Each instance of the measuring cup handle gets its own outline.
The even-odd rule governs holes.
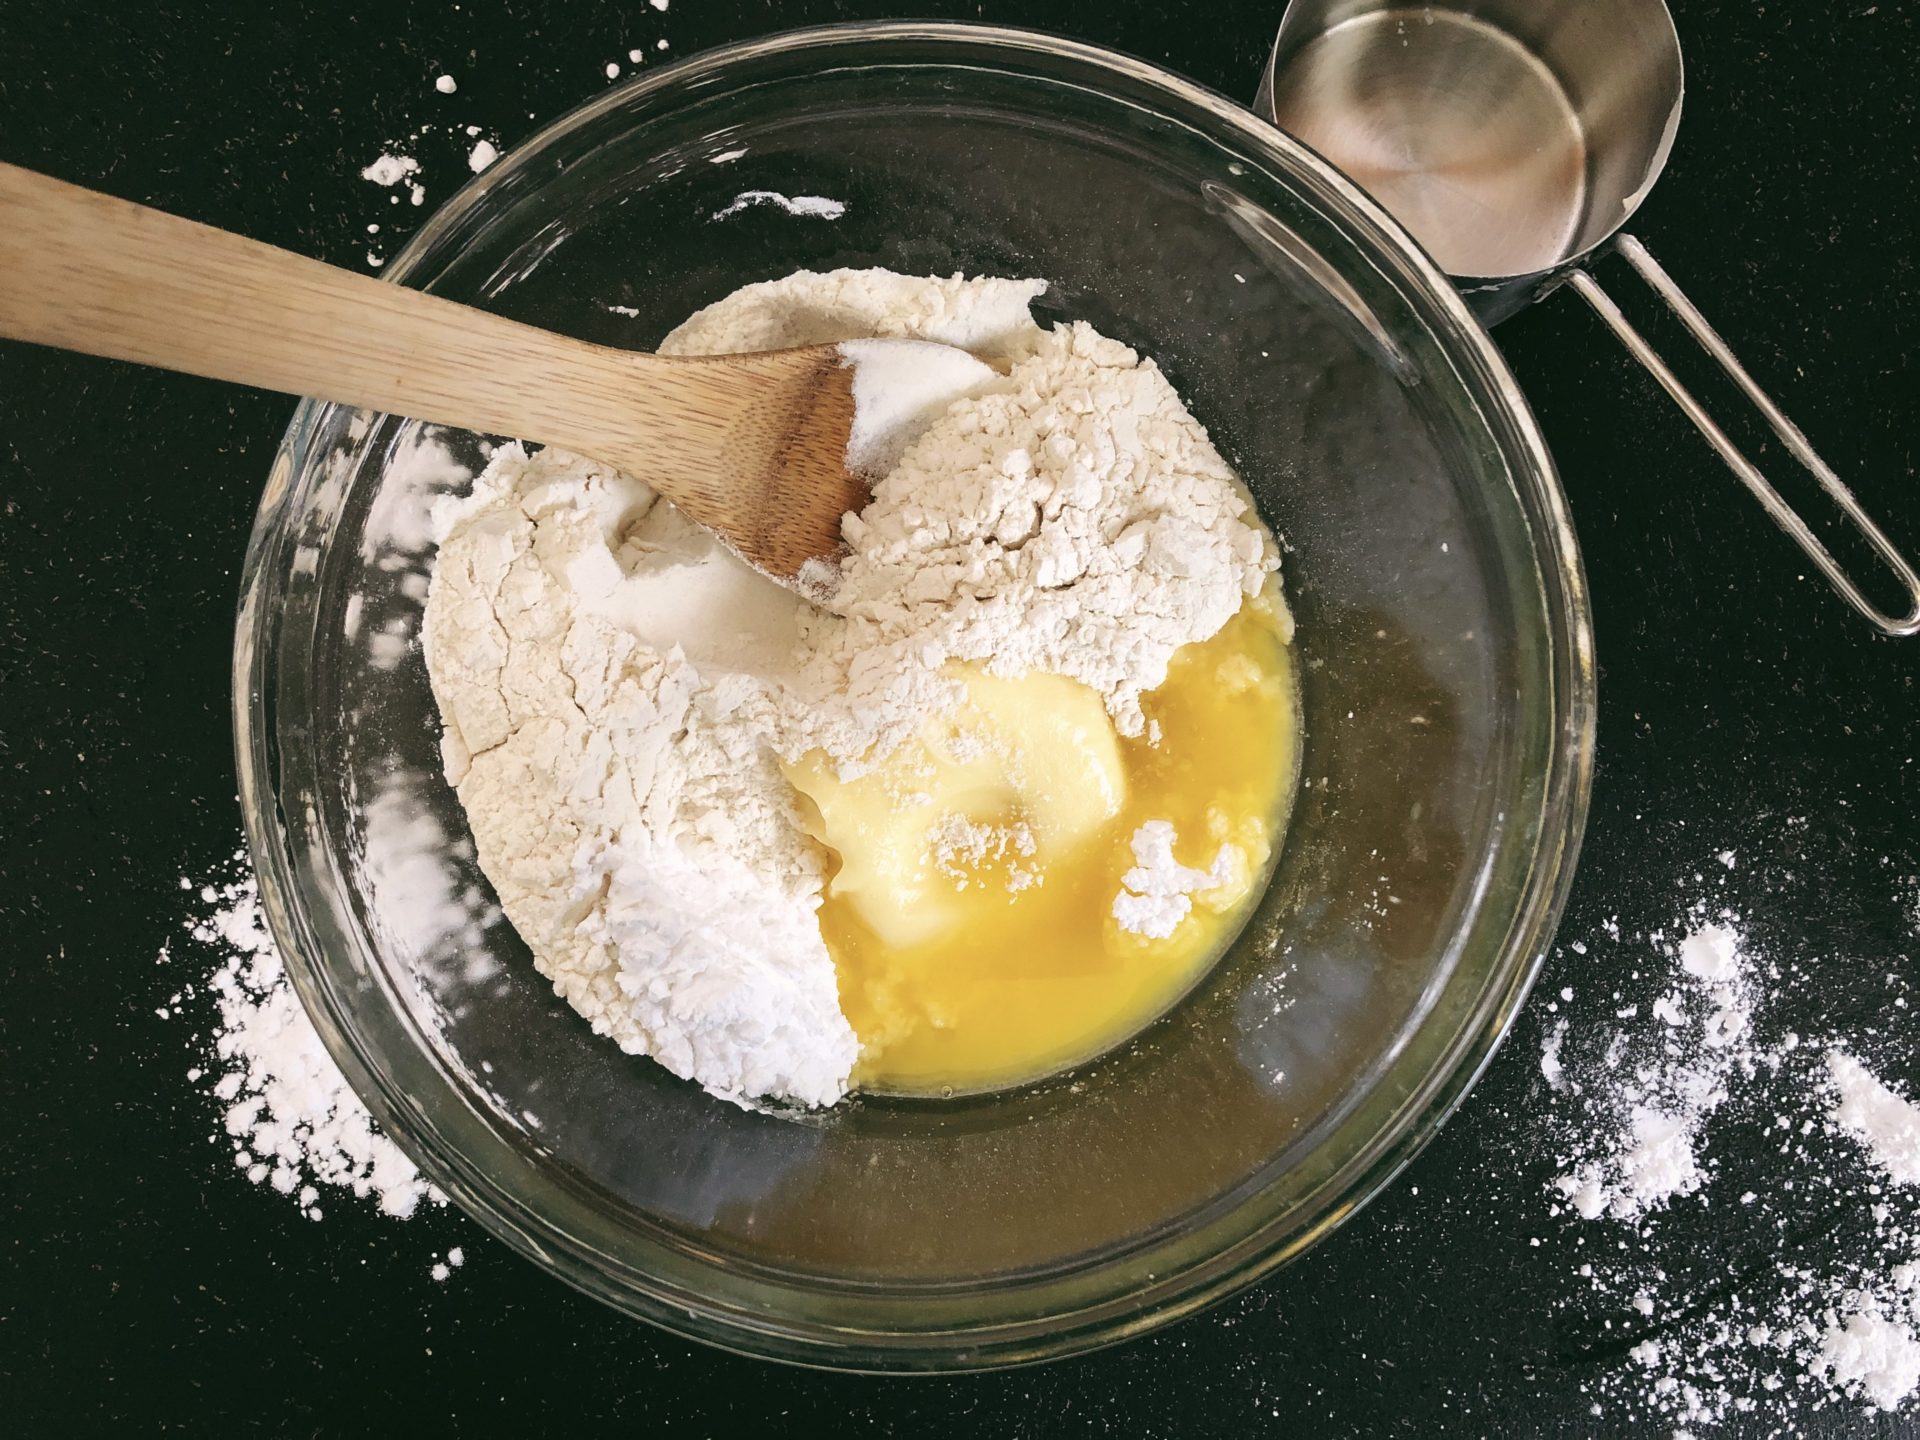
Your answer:
[[[1584,269],[1573,270],[1568,279],[1645,369],[1651,373],[1776,522],[1822,571],[1838,593],[1878,628],[1892,637],[1920,633],[1920,575],[1860,506],[1856,498],[1744,368],[1721,337],[1636,238],[1619,235],[1616,248],[1766,418],[1789,452],[1806,467],[1897,577],[1914,601],[1904,618],[1886,614],[1868,600],[1801,517],[1733,443],[1592,276]]]

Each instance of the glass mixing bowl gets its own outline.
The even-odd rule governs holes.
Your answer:
[[[1031,1088],[950,1102],[861,1098],[810,1116],[737,1109],[594,1036],[542,978],[495,906],[437,755],[438,724],[416,638],[432,555],[430,507],[480,460],[480,440],[314,403],[301,405],[276,458],[247,557],[234,667],[242,802],[267,913],[302,1001],[370,1110],[432,1180],[491,1231],[579,1289],[677,1332],[766,1357],[870,1370],[971,1368],[1042,1359],[1141,1333],[1273,1270],[1355,1211],[1416,1151],[1477,1077],[1537,972],[1577,851],[1589,785],[1594,683],[1584,579],[1551,462],[1511,375],[1442,275],[1388,217],[1315,155],[1229,102],[1145,64],[1051,37],[967,27],[891,24],[796,33],[710,53],[606,93],[515,150],[435,215],[386,275],[587,340],[647,349],[676,321],[741,284],[812,266],[1046,277],[1043,318],[1078,317],[1156,357],[1285,539],[1286,581],[1299,623],[1305,734],[1302,790],[1273,883],[1231,952],[1178,1008],[1116,1054]],[[839,218],[737,199],[753,190],[838,200]]]

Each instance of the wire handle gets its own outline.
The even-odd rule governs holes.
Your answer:
[[[1653,375],[1769,514],[1819,568],[1839,594],[1874,625],[1891,637],[1920,633],[1920,575],[1866,513],[1852,493],[1750,375],[1717,332],[1637,239],[1624,233],[1617,239],[1617,250],[1751,400],[1792,455],[1813,475],[1907,590],[1914,604],[1903,618],[1880,611],[1863,594],[1807,524],[1728,437],[1586,269],[1574,269],[1567,278],[1639,362]]]

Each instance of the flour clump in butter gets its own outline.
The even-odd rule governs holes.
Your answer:
[[[1181,865],[1174,857],[1175,829],[1168,821],[1154,820],[1140,826],[1130,842],[1135,865],[1122,876],[1120,893],[1113,900],[1112,915],[1123,930],[1154,940],[1171,936],[1192,911],[1194,896],[1229,884],[1236,874],[1233,847],[1222,845],[1206,871]]]
[[[859,1054],[817,918],[829,864],[781,767],[815,754],[852,780],[967,700],[956,666],[1004,679],[1045,671],[1088,687],[1122,736],[1148,730],[1140,696],[1161,683],[1174,650],[1217,633],[1278,564],[1235,478],[1154,365],[1081,324],[1042,330],[1027,313],[1042,281],[921,279],[877,271],[833,271],[750,286],[694,315],[662,343],[663,353],[721,353],[882,337],[954,344],[1005,367],[939,413],[876,485],[871,505],[844,524],[848,550],[823,607],[811,606],[750,571],[633,477],[557,452],[503,447],[468,497],[448,505],[424,631],[430,674],[444,722],[444,759],[473,827],[481,863],[540,968],[597,1030],[728,1099],[781,1098],[819,1106],[841,1098]],[[931,815],[947,863],[967,833]]]

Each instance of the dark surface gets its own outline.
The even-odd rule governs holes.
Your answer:
[[[620,1420],[651,1434],[875,1428],[913,1434],[1582,1433],[1673,1430],[1616,1402],[1589,1413],[1626,1347],[1573,1272],[1607,1241],[1548,1218],[1544,1188],[1554,1171],[1539,1057],[1547,997],[1574,984],[1564,1015],[1595,1020],[1639,993],[1626,946],[1556,950],[1530,1011],[1463,1111],[1394,1188],[1313,1255],[1255,1291],[1153,1339],[1037,1371],[934,1383],[827,1377],[744,1362],[665,1337],[576,1297],[448,1211],[397,1224],[337,1195],[320,1225],[233,1171],[209,1099],[184,1080],[204,1012],[162,1021],[154,1009],[206,962],[178,944],[182,875],[205,876],[238,842],[226,701],[231,608],[255,497],[290,400],[0,343],[0,1040],[1,1392],[14,1434],[115,1428],[350,1433],[404,1423],[478,1434]],[[1558,458],[1586,552],[1601,656],[1601,739],[1592,824],[1563,939],[1670,925],[1699,893],[1722,897],[1789,972],[1767,1023],[1813,1035],[1860,1035],[1887,1079],[1920,1080],[1891,1000],[1920,969],[1920,640],[1885,642],[1834,599],[1574,296],[1560,293],[1499,331]],[[887,5],[677,0],[664,15],[643,4],[41,5],[0,5],[0,157],[358,268],[374,221],[387,255],[464,174],[454,137],[423,138],[430,208],[392,207],[356,174],[386,142],[434,119],[483,124],[506,145],[605,86],[604,65],[667,36],[676,55],[778,27],[887,14]],[[1915,214],[1920,10],[1899,0],[1815,7],[1684,0],[1675,6],[1689,64],[1688,114],[1670,168],[1634,226],[1900,541],[1917,550]],[[1156,60],[1236,96],[1250,96],[1278,6],[996,4],[915,6],[918,11],[1067,30]],[[1746,1231],[1726,1203],[1674,1215],[1662,1245],[1735,1280],[1783,1226],[1847,1242],[1809,1191],[1778,1192],[1786,1160],[1731,1135],[1707,1198],[1758,1189],[1778,1226]],[[1905,1420],[1762,1407],[1734,1429],[1899,1430]],[[454,1243],[468,1264],[443,1286],[426,1271]],[[1722,848],[1739,852],[1739,868],[1696,882]]]

